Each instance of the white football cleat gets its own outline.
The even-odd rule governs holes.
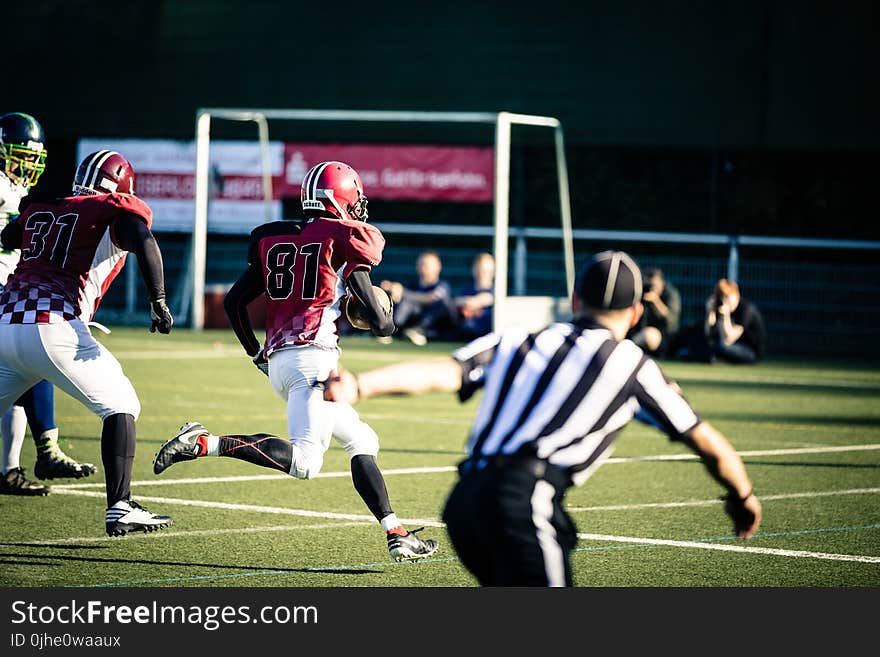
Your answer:
[[[438,550],[439,546],[438,542],[433,539],[422,540],[415,534],[421,531],[425,528],[421,528],[406,532],[403,536],[393,531],[387,533],[387,538],[389,553],[394,560],[399,562],[404,561],[413,561],[426,558],[431,556]]]
[[[147,533],[173,525],[170,516],[165,516],[152,513],[137,503],[131,500],[120,500],[106,510],[105,517],[106,533],[110,536],[123,536],[128,533],[138,531]]]

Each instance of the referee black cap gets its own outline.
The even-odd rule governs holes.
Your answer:
[[[608,250],[593,255],[584,262],[578,274],[575,286],[575,292],[584,303],[591,308],[599,310],[610,310],[630,308],[640,302],[642,294],[642,276],[638,265],[626,252]]]

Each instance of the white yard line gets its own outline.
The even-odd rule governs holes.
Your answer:
[[[241,359],[243,363],[247,356],[241,348],[219,347],[221,348],[205,348],[189,350],[141,350],[121,349],[112,353],[120,360],[169,360],[194,359]],[[343,359],[368,359],[372,361],[383,361],[394,362],[408,359],[404,355],[397,352],[384,353],[372,351],[356,351],[350,348],[343,348],[341,352]],[[442,355],[435,354],[431,357],[441,360],[448,358]]]
[[[244,358],[244,352],[240,350],[222,349],[214,350],[184,351],[122,351],[114,352],[114,356],[120,360],[173,360],[196,359],[223,359]]]
[[[690,384],[707,383],[734,383],[738,384],[747,383],[782,385],[805,387],[813,387],[817,386],[864,389],[880,389],[880,382],[864,380],[838,379],[810,379],[806,380],[767,376],[740,376],[739,374],[735,377],[714,376],[701,374],[691,376],[685,374],[673,378],[677,381]]]
[[[874,389],[880,390],[880,383],[868,380],[838,379],[793,379],[775,376],[763,376],[757,375],[743,376],[739,373],[734,377],[705,373],[698,374],[685,372],[674,378],[681,381],[693,383],[747,383],[785,385],[807,387],[821,386],[847,388]],[[120,359],[143,360],[177,360],[190,358],[197,359],[246,358],[244,352],[238,348],[226,345],[216,348],[211,348],[201,344],[192,349],[182,349],[180,345],[173,345],[171,350],[153,350],[131,349],[136,343],[129,342],[121,349],[113,354]],[[396,361],[407,360],[410,356],[394,351],[385,353],[374,350],[366,350],[361,347],[342,347],[342,353],[344,358],[365,359],[376,361]],[[440,354],[432,354],[439,360],[445,357]]]
[[[368,515],[319,512],[307,510],[210,501],[155,497],[138,497],[142,501],[173,505],[223,509],[350,521],[345,523],[293,526],[282,526],[157,533],[165,537],[211,535],[239,533],[255,533],[263,531],[285,531],[299,529],[322,529],[350,525],[373,524],[376,520]],[[586,540],[721,551],[801,558],[864,563],[880,563],[880,557],[782,549],[723,544],[698,541],[685,541],[601,534],[577,533],[579,539]],[[866,494],[880,492],[876,489],[853,489],[820,493],[813,492],[765,496],[764,500],[814,496],[824,494]],[[39,543],[56,544],[105,541],[109,538],[85,537],[46,541],[34,540]],[[444,523],[430,519],[403,519],[404,524],[421,525],[440,528],[445,527]],[[104,493],[70,489],[57,491],[62,494],[103,498]],[[657,504],[644,506],[669,506]],[[618,507],[604,507],[608,509],[615,509]]]
[[[162,486],[166,485],[223,483],[288,479],[288,475],[278,474],[269,474],[265,475],[250,475],[192,478],[139,480],[132,482],[132,486]],[[743,457],[833,453],[876,450],[880,449],[880,444],[868,445],[830,446],[769,450],[743,451],[738,453]],[[674,454],[637,457],[612,457],[606,460],[604,464],[614,464],[653,461],[683,461],[699,459],[695,454]],[[400,475],[454,472],[457,468],[453,466],[406,468],[382,470],[384,475]],[[104,488],[104,482],[53,485],[52,489],[57,491],[96,488]],[[351,476],[349,471],[319,473],[317,477],[334,478]]]
[[[612,505],[581,507],[565,507],[568,512],[635,510],[653,508],[675,508],[709,506],[719,506],[724,502],[718,498],[713,500],[699,500],[683,502],[633,504],[621,505]],[[829,491],[820,491],[770,495],[760,495],[759,499],[763,502],[774,500],[781,500],[846,495],[875,494],[880,492],[880,488],[863,488],[859,489],[852,489]]]
[[[158,538],[175,538],[182,537],[213,536],[229,534],[240,534],[295,531],[300,530],[321,530],[355,526],[364,526],[374,524],[375,520],[370,517],[370,521],[355,521],[315,524],[289,525],[280,525],[202,530],[172,531],[164,530],[147,534],[132,533],[125,540],[137,539],[149,536],[148,540],[154,540]],[[83,543],[99,543],[103,542],[120,543],[119,537],[102,536],[74,537],[69,538],[44,540],[40,539],[22,539],[23,542],[49,546]]]
[[[709,550],[759,554],[800,558],[867,563],[880,563],[880,557],[792,550],[709,543],[704,542],[682,541],[609,535],[578,533],[578,538],[584,540],[606,541],[615,542]]]
[[[131,482],[131,486],[159,486],[185,484],[201,484],[242,482],[276,480],[290,480],[291,476],[283,474],[269,474],[265,475],[247,475],[191,478],[140,480]],[[456,471],[456,466],[442,466],[440,467],[425,467],[382,470],[383,475],[416,474],[441,473]],[[87,483],[52,485],[52,491],[58,491],[97,488],[103,489],[106,485],[102,482],[92,482]],[[347,478],[351,476],[350,471],[320,472],[315,478]]]
[[[869,444],[867,445],[828,446],[766,450],[738,451],[737,453],[742,457],[811,454],[880,450],[880,444]],[[613,458],[606,459],[605,463],[618,463],[648,461],[670,461],[699,460],[698,456],[694,454],[676,454],[672,455],[660,455],[639,457]]]
[[[361,514],[347,514],[331,512],[323,512],[283,507],[277,507],[230,503],[217,501],[209,501],[173,498],[143,496],[137,495],[137,501],[152,502],[170,505],[188,506],[260,513],[264,513],[328,519],[377,522],[373,516]],[[66,489],[54,491],[60,494],[102,498],[106,495],[102,492]],[[416,519],[400,519],[405,524],[438,527],[444,526],[443,524],[434,520]]]

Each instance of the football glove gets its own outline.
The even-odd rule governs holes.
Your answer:
[[[269,365],[268,361],[265,356],[263,348],[261,348],[258,353],[254,356],[252,360],[255,366],[264,374],[268,377],[269,373]]]
[[[173,323],[173,318],[171,312],[166,303],[164,297],[151,301],[150,308],[151,319],[150,332],[153,333],[157,331],[163,334],[170,333]]]
[[[735,534],[739,535],[751,528],[756,519],[755,513],[745,507],[745,503],[752,495],[752,491],[742,499],[735,491],[731,491],[724,499],[724,507],[725,511],[733,521]]]

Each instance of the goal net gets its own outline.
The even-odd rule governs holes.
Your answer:
[[[513,325],[531,329],[548,323],[567,311],[575,277],[569,189],[562,124],[554,117],[508,113],[339,110],[204,108],[197,111],[196,137],[195,214],[190,253],[180,311],[189,315],[193,329],[202,329],[205,325],[205,289],[207,256],[209,196],[211,192],[211,169],[212,123],[216,121],[248,122],[254,124],[260,145],[263,195],[267,222],[273,218],[273,194],[269,150],[269,122],[324,122],[406,124],[481,124],[494,131],[493,213],[492,242],[496,266],[494,288],[495,302],[493,318],[495,331]],[[556,177],[562,234],[562,249],[567,297],[513,295],[508,293],[509,265],[512,128],[516,126],[530,126],[550,129],[553,135]]]

